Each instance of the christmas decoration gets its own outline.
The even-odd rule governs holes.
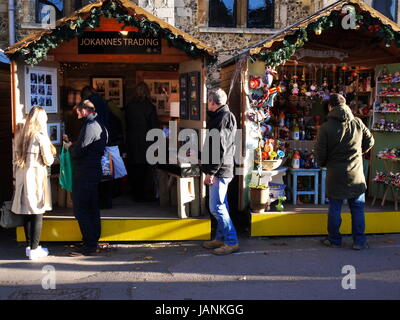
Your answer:
[[[187,53],[191,57],[196,58],[207,53],[203,50],[199,49],[192,43],[188,42],[179,35],[175,35],[169,29],[161,28],[159,24],[150,21],[141,15],[131,13],[117,0],[106,0],[101,7],[96,7],[91,10],[90,14],[84,13],[78,16],[77,20],[67,21],[63,23],[57,24],[56,28],[36,41],[23,48],[18,51],[22,56],[25,62],[30,65],[37,65],[42,59],[46,58],[49,50],[57,48],[59,44],[77,37],[80,37],[87,28],[92,29],[99,27],[100,17],[104,16],[108,18],[115,18],[117,21],[122,22],[127,26],[134,26],[138,28],[140,33],[151,35],[160,35],[167,40],[169,46],[179,49]],[[207,55],[209,65],[215,63],[217,58],[213,56]]]
[[[296,30],[294,34],[288,34],[277,48],[273,50],[263,50],[253,56],[253,58],[264,61],[270,66],[274,68],[285,63],[288,59],[294,55],[296,51],[306,43],[311,32],[317,35],[321,35],[323,31],[335,27],[339,27],[344,19],[346,19],[346,14],[340,11],[333,10],[329,16],[323,16],[313,22],[309,23],[307,27],[303,27]],[[346,7],[352,7],[352,9],[356,14],[356,23],[355,30],[366,31],[376,34],[384,43],[389,48],[394,42],[400,49],[400,34],[392,30],[391,26],[383,24],[378,18],[372,17],[370,13],[366,11],[357,12],[357,11],[353,6],[346,5]]]

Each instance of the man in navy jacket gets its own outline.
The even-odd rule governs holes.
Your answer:
[[[74,214],[79,224],[83,239],[83,247],[77,251],[69,254],[72,256],[90,255],[97,252],[98,242],[101,232],[101,228],[100,211],[98,203],[98,188],[102,175],[101,161],[107,141],[108,134],[106,129],[102,123],[98,121],[98,116],[96,112],[93,103],[88,100],[84,100],[77,108],[78,118],[83,120],[82,127],[78,139],[70,148],[74,166],[73,171],[73,183],[72,190]]]

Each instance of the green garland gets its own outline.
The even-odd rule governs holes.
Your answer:
[[[133,26],[138,27],[140,33],[151,35],[161,35],[167,42],[170,47],[174,47],[183,51],[193,58],[197,58],[206,55],[209,64],[214,64],[218,58],[206,54],[206,51],[199,49],[193,44],[189,43],[180,36],[174,35],[170,30],[161,28],[157,23],[149,21],[143,17],[139,18],[135,16],[130,15],[128,11],[116,0],[109,0],[104,3],[102,7],[92,9],[90,15],[85,19],[79,16],[77,20],[71,21],[57,27],[51,34],[42,36],[42,38],[19,51],[22,55],[25,62],[30,65],[36,65],[43,59],[47,57],[48,50],[58,47],[60,43],[82,36],[85,29],[89,28],[93,29],[99,26],[100,17],[104,16],[108,18],[114,18],[120,22],[122,22],[127,26]]]
[[[321,17],[315,22],[310,23],[306,28],[302,28],[298,30],[292,35],[285,36],[284,39],[279,47],[273,50],[266,50],[252,56],[252,58],[259,60],[264,61],[266,65],[274,68],[285,63],[300,48],[308,41],[308,35],[314,33],[319,35],[324,31],[339,25],[342,21],[342,14],[338,11],[332,11],[330,15]],[[379,38],[385,42],[386,46],[391,46],[393,42],[400,48],[400,33],[395,31],[389,26],[385,25],[378,19],[371,16],[369,12],[364,11],[361,13],[356,15],[356,28],[365,31],[376,33]]]

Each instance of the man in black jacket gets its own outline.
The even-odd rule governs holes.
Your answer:
[[[83,247],[76,252],[71,252],[70,255],[75,256],[90,255],[97,252],[98,241],[101,233],[101,225],[100,212],[98,202],[98,185],[101,179],[102,175],[101,161],[107,141],[108,134],[106,128],[97,119],[98,116],[96,112],[93,103],[88,100],[84,100],[77,108],[78,118],[83,120],[82,127],[78,139],[70,148],[71,153],[74,165],[73,172],[73,183],[72,187],[73,205],[74,214],[79,224],[83,239]]]
[[[209,93],[208,100],[208,113],[209,119],[207,123],[208,135],[205,142],[209,145],[203,150],[201,169],[206,175],[204,183],[209,185],[209,203],[210,211],[217,221],[217,227],[215,240],[203,242],[203,247],[210,249],[214,249],[213,253],[219,255],[225,255],[235,252],[239,250],[238,240],[235,228],[230,218],[227,196],[228,186],[234,176],[234,166],[235,138],[237,127],[235,116],[230,111],[227,103],[227,94],[221,89]]]

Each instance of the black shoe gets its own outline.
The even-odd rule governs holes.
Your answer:
[[[333,243],[327,238],[324,239],[323,240],[322,238],[321,243],[324,245],[328,247],[335,248],[340,248],[343,246],[341,245],[337,245]]]
[[[362,245],[360,245],[354,244],[352,248],[354,250],[358,250],[369,249],[369,246],[367,242],[366,242]]]
[[[98,248],[92,248],[82,247],[80,248],[72,251],[67,254],[71,257],[93,256],[100,252],[100,249]]]

